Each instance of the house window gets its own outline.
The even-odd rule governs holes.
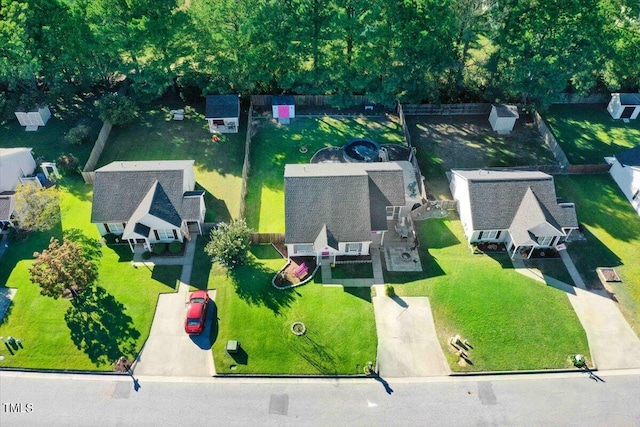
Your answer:
[[[153,230],[155,238],[159,241],[166,240],[172,240],[177,239],[176,235],[174,233],[175,229],[161,229],[157,230]]]
[[[298,245],[294,245],[294,252],[296,253],[309,252],[313,252],[313,245],[311,244],[302,244]]]
[[[109,233],[118,234],[122,234],[124,230],[125,224],[126,223],[105,223],[104,226],[106,232]]]
[[[494,240],[499,238],[501,234],[501,230],[487,230],[483,231],[480,231],[478,235],[478,240]]]
[[[640,190],[636,190],[632,198],[633,201],[637,200],[640,196]]]
[[[538,244],[541,246],[551,246],[552,243],[555,238],[555,236],[546,236],[538,240]]]
[[[346,251],[347,253],[351,253],[355,252],[358,253],[362,251],[362,243],[347,243],[346,246]]]
[[[222,119],[215,119],[211,120],[214,125],[220,126],[224,126],[225,124],[224,120]]]

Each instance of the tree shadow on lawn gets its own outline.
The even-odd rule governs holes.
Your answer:
[[[327,375],[334,375],[338,374],[338,364],[336,351],[324,344],[326,342],[332,342],[316,332],[307,330],[303,336],[292,336],[290,347],[309,364],[315,368],[320,374]]]
[[[135,353],[137,340],[140,336],[140,332],[133,326],[132,318],[125,313],[126,309],[124,305],[118,301],[102,287],[97,286],[88,289],[74,300],[72,305],[65,314],[65,320],[71,332],[71,338],[78,349],[84,351],[92,362],[98,366],[112,363],[122,355],[132,357]]]
[[[271,281],[275,273],[258,262],[250,261],[247,264],[235,267],[228,272],[235,287],[235,290],[238,296],[250,304],[259,305],[263,305],[271,310],[276,314],[279,314],[281,309],[289,307],[294,300],[294,292],[290,289],[281,290],[276,288],[272,285]]]
[[[213,222],[214,220],[218,222],[229,222],[232,218],[232,217],[228,208],[225,201],[214,196],[203,187],[200,184],[196,183],[195,190],[201,190],[205,191],[204,200],[205,198],[205,205],[207,210],[206,215],[206,222]]]
[[[177,283],[182,268],[181,266],[159,265],[155,265],[153,269],[151,276],[152,279],[158,282],[163,284],[172,289],[176,289]]]
[[[63,191],[70,194],[76,198],[84,202],[92,200],[92,188],[90,184],[86,184],[83,179],[81,175],[77,174],[72,174],[68,175],[64,175],[62,179],[57,182],[57,186]]]
[[[69,240],[79,244],[82,248],[84,256],[89,260],[97,263],[102,256],[102,244],[99,240],[86,236],[80,229],[74,228],[63,231],[63,237]]]
[[[420,257],[422,265],[422,272],[402,272],[388,271],[386,267],[386,263],[383,259],[383,275],[385,283],[394,284],[404,284],[422,280],[447,275],[438,263],[436,258],[430,254],[428,250],[425,249],[420,251]]]
[[[588,289],[601,290],[603,287],[596,269],[599,267],[617,267],[623,265],[622,260],[595,236],[588,230],[584,228],[583,233],[587,240],[585,241],[576,241],[568,244],[568,252],[576,266],[580,275]]]

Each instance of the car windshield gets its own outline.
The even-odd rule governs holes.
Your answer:
[[[194,298],[189,301],[192,303],[200,303],[200,304],[204,303],[205,299],[203,298]]]
[[[200,323],[200,319],[196,318],[191,318],[187,319],[187,325],[190,326],[198,326]]]

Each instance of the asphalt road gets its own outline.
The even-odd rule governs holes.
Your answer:
[[[437,426],[441,425],[468,426],[640,426],[640,370],[602,372],[596,373],[602,380],[592,379],[586,374],[558,374],[394,380],[388,384],[374,379],[340,380],[221,379],[183,380],[141,377],[136,392],[132,377],[114,377],[0,373],[0,422],[1,426],[147,426],[196,425],[237,426],[277,425],[314,426]]]

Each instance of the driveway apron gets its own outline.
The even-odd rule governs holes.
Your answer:
[[[160,376],[214,376],[215,372],[211,348],[210,335],[212,324],[216,310],[214,305],[215,295],[215,290],[208,291],[211,301],[207,316],[206,328],[201,335],[191,336],[184,331],[185,305],[188,300],[190,279],[195,245],[195,239],[188,243],[185,253],[183,268],[177,293],[159,295],[153,322],[149,336],[133,367],[135,374],[139,375]]]
[[[378,337],[378,374],[383,378],[404,377],[445,376],[451,373],[437,337],[428,297],[387,297],[384,292],[384,286],[376,286],[376,295],[373,299],[375,318]]]

